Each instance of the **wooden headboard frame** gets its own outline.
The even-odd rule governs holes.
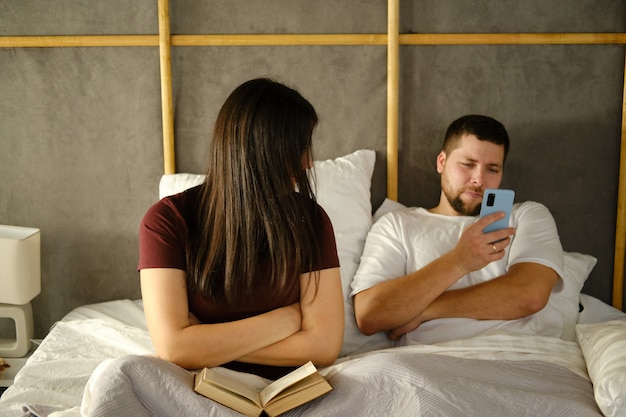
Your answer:
[[[399,50],[401,45],[562,45],[570,44],[587,45],[626,45],[626,33],[506,33],[470,34],[401,34],[399,30],[399,0],[388,0],[388,26],[386,34],[260,34],[198,35],[170,35],[169,0],[158,0],[159,35],[47,36],[0,36],[0,48],[57,47],[107,47],[142,46],[159,47],[160,55],[161,87],[163,129],[164,174],[176,173],[173,110],[172,101],[171,46],[230,46],[345,45],[387,45],[387,197],[394,200],[398,199],[398,132]],[[626,250],[626,79],[625,75],[623,93],[620,156],[613,283],[613,306],[621,310],[623,305],[624,265]],[[626,55],[623,68],[626,74]]]

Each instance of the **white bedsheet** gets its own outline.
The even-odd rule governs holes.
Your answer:
[[[593,390],[587,375],[583,356],[577,343],[542,337],[516,337],[495,333],[472,338],[431,345],[410,346],[379,351],[342,359],[324,370],[335,387],[332,393],[317,401],[293,411],[291,415],[321,415],[344,415],[348,407],[353,407],[354,415],[360,415],[357,409],[370,403],[378,407],[387,394],[390,403],[398,405],[391,415],[408,415],[403,410],[415,410],[416,401],[424,408],[429,400],[415,396],[430,396],[429,392],[440,392],[439,401],[451,402],[444,407],[453,407],[458,398],[470,401],[491,402],[493,407],[514,407],[517,400],[544,402],[540,409],[555,411],[550,414],[536,414],[521,412],[507,415],[600,416],[593,400]],[[85,388],[95,369],[107,359],[154,353],[154,349],[145,325],[141,302],[127,299],[77,308],[55,325],[0,400],[0,417],[31,415],[58,417],[80,416],[81,401],[93,404],[94,388],[105,386],[94,382],[85,396]],[[490,383],[509,393],[507,398],[495,398]],[[504,369],[533,370],[519,375],[508,373]],[[550,392],[562,392],[559,398],[549,398],[540,391]],[[189,375],[183,370],[174,386],[181,388],[181,376]],[[384,407],[367,410],[367,414],[383,411]],[[540,381],[527,380],[532,373],[540,377]],[[225,411],[214,405],[218,416]],[[31,414],[23,414],[26,406],[30,406]],[[471,392],[464,392],[462,387],[469,387]],[[477,378],[482,373],[486,379]]]
[[[128,300],[119,300],[76,308],[61,321],[54,326],[38,348],[29,359],[23,369],[17,374],[13,385],[7,389],[0,400],[0,417],[20,416],[24,405],[47,406],[46,410],[69,409],[80,405],[85,385],[95,368],[105,359],[130,354],[140,354],[153,353],[154,349],[147,330],[141,302]]]
[[[563,367],[538,361],[510,361],[467,359],[434,354],[424,354],[409,350],[391,349],[344,362],[339,366],[332,366],[329,380],[335,389],[323,397],[285,414],[285,416],[366,416],[423,417],[427,416],[464,417],[505,416],[510,417],[600,417],[589,381]],[[194,393],[192,389],[192,377],[190,373],[170,363],[151,356],[124,356],[110,361],[99,367],[89,385],[83,412],[92,417],[111,417],[126,416],[157,417],[180,416],[184,417],[237,416],[238,413]]]

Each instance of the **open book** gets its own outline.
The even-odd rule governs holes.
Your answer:
[[[194,388],[196,392],[250,417],[257,417],[264,411],[271,417],[276,416],[314,399],[330,391],[332,387],[325,377],[320,374],[311,361],[279,379],[272,382],[259,376],[230,370],[222,367],[212,368],[204,368],[200,373],[196,374]]]

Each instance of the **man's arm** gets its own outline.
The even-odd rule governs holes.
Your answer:
[[[419,318],[432,303],[454,283],[469,272],[480,269],[491,262],[501,259],[504,255],[504,248],[510,244],[510,237],[514,232],[513,227],[485,234],[483,230],[485,226],[501,218],[503,213],[498,212],[479,220],[465,230],[454,249],[421,269],[401,277],[383,282],[354,295],[354,305],[356,321],[361,332],[368,335],[381,331],[389,331],[408,324]],[[496,242],[496,252],[491,242]]]
[[[539,264],[527,262],[512,265],[507,274],[480,284],[462,289],[445,291],[417,316],[388,332],[390,339],[395,340],[404,334],[415,329],[423,322],[439,318],[463,317],[476,319],[513,320],[525,317],[538,312],[546,306],[551,292],[559,278],[558,273],[551,268]]]

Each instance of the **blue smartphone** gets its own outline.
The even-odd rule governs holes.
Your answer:
[[[509,226],[509,221],[515,194],[513,190],[503,189],[485,189],[481,205],[480,218],[495,212],[505,212],[505,217],[502,219],[490,224],[482,231],[486,233],[502,229]]]

